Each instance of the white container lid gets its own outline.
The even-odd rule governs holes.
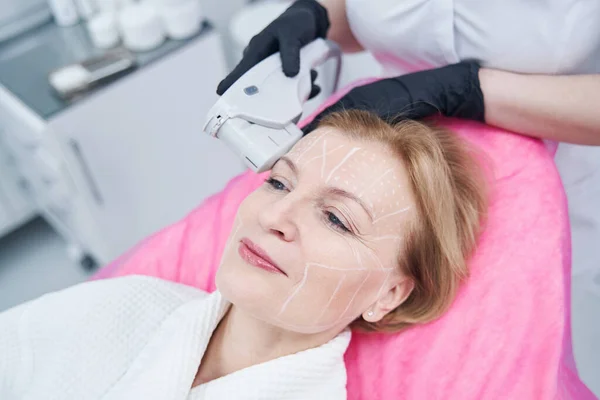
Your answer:
[[[120,42],[120,37],[116,17],[114,13],[110,12],[103,12],[94,16],[88,21],[87,26],[90,37],[94,45],[99,48],[110,48],[115,46]]]
[[[201,0],[145,0],[145,1],[154,5],[158,7],[169,6],[175,6],[183,4],[188,3],[191,1],[196,1],[199,5],[200,1]]]
[[[184,0],[182,3],[181,0],[169,0],[169,2],[179,1],[179,4],[171,4],[158,7],[160,13],[168,36],[173,39],[184,39],[192,36],[200,30],[202,18],[200,3],[196,0]]]
[[[135,3],[135,0],[93,0],[97,9],[102,12],[110,11],[114,12],[127,6]]]
[[[142,3],[137,3],[126,6],[119,11],[118,20],[125,47],[134,51],[145,51],[153,49],[159,46],[165,39],[165,33],[162,21],[153,5]]]

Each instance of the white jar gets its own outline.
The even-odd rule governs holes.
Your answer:
[[[118,4],[116,0],[95,0],[96,6],[100,13],[112,12],[116,12],[118,8]]]
[[[96,12],[96,9],[95,4],[93,0],[74,0],[76,6],[80,17],[86,20],[90,19]]]
[[[60,26],[70,26],[75,24],[79,21],[79,17],[75,3],[71,0],[48,0],[48,3],[54,17],[56,23]]]
[[[181,5],[181,4],[189,2],[191,0],[142,0],[144,1],[158,7],[167,6]]]
[[[104,13],[97,14],[88,21],[87,26],[90,37],[94,45],[99,48],[110,48],[115,46],[119,43],[120,39],[119,31],[115,14],[111,12],[102,12]]]
[[[164,1],[163,5],[158,7],[160,13],[168,36],[173,39],[184,39],[192,36],[200,30],[202,20],[201,7],[198,0],[170,0]]]
[[[133,0],[94,0],[97,9],[102,12],[106,12],[108,11],[115,12],[131,4],[136,2]],[[147,1],[149,0],[144,0]]]
[[[151,5],[143,3],[137,3],[126,6],[119,12],[118,21],[125,47],[133,51],[147,51],[155,48],[162,44],[165,39],[165,33],[162,21],[156,9]]]

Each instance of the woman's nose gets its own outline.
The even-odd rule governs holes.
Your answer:
[[[279,237],[281,239],[287,241],[292,241],[296,239],[297,233],[297,226],[295,222],[294,207],[294,203],[285,198],[270,204],[261,210],[258,215],[259,223],[264,230]]]

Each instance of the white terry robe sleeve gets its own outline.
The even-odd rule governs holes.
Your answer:
[[[154,278],[135,276],[86,283],[46,295],[0,314],[0,399],[6,400],[27,398],[64,399],[101,398],[107,389],[118,381],[166,316],[186,301],[187,293]]]
[[[23,361],[25,357],[26,348],[21,341],[23,335],[21,331],[23,326],[22,320],[24,319],[31,303],[27,303],[11,309],[0,314],[0,398],[5,399],[19,398],[22,393],[22,384],[19,384],[18,378],[23,375]]]

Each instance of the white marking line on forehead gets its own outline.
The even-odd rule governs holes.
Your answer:
[[[313,147],[322,139],[327,135],[327,133],[323,133],[322,135],[307,146],[298,157],[296,160],[297,163],[299,163],[301,158]]]
[[[370,189],[374,186],[388,174],[388,173],[393,171],[393,168],[390,168],[387,170],[381,175],[376,179],[359,194],[358,193],[358,197],[362,197],[366,191]]]
[[[319,315],[316,320],[316,323],[318,323],[325,313],[331,304],[336,295],[341,287],[346,277],[346,275],[342,275],[342,276],[329,300],[323,310]]]
[[[323,158],[323,155],[317,155],[319,156],[315,156],[303,162],[303,165],[306,165],[313,161]],[[345,146],[342,144],[333,149],[329,150],[325,155],[329,155],[341,148]]]
[[[322,179],[324,176],[324,172],[326,164],[326,140],[323,140],[322,156],[321,175],[320,175]]]
[[[287,156],[293,158],[296,154],[297,156],[298,151],[296,147],[293,147],[292,149],[287,152]]]
[[[383,219],[399,214],[403,213],[407,211],[412,207],[409,206],[391,213],[389,213],[377,218],[373,221],[373,224],[375,224],[379,222]]]
[[[359,148],[353,148],[340,162],[338,165],[331,170],[326,180],[326,183],[328,183],[335,171],[339,168],[355,153],[359,150],[361,149]]]

